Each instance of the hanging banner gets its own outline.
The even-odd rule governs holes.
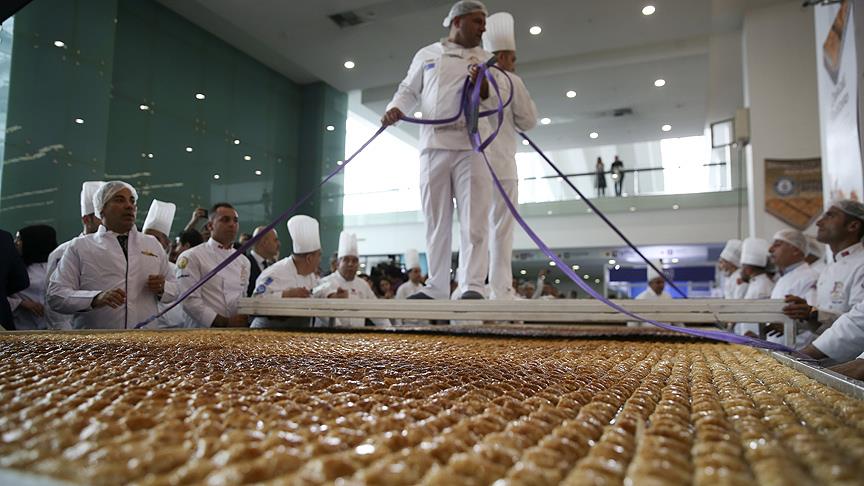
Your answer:
[[[859,106],[858,68],[853,11],[853,2],[846,0],[838,4],[815,6],[815,28],[817,48],[817,72],[822,150],[823,192],[825,201],[848,198],[860,201],[864,188],[864,178],[862,174],[862,160],[858,118]],[[859,8],[864,8],[864,2],[859,2]]]
[[[767,212],[789,225],[802,231],[806,229],[819,217],[823,209],[823,196],[822,163],[820,158],[787,160],[765,159],[765,206]]]

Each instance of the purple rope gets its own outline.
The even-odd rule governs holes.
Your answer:
[[[656,272],[675,290],[686,299],[687,297],[674,283],[667,275],[659,269],[640,251],[638,247],[631,242],[608,217],[593,204],[570,180],[546,155],[525,133],[519,131],[519,135],[531,145],[531,146],[550,166],[580,197],[591,209],[597,215],[632,249]]]

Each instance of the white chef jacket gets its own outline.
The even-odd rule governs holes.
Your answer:
[[[246,296],[251,266],[248,259],[241,254],[181,303],[186,316],[185,326],[194,328],[211,327],[216,316],[232,317],[237,314],[238,299]],[[232,246],[225,247],[211,238],[207,242],[184,251],[177,259],[177,278],[183,293],[218,265],[236,251]]]
[[[27,310],[20,306],[23,300],[27,300],[34,301],[42,305],[44,310],[48,310],[46,299],[47,275],[47,263],[43,262],[41,263],[32,263],[27,266],[27,270],[30,284],[29,287],[8,297],[7,299],[13,314],[13,321],[16,330],[44,330],[49,329],[48,324],[47,315],[40,317]]]
[[[186,323],[186,316],[183,310],[182,304],[178,304],[147,326],[149,328],[164,329],[183,328]],[[171,274],[176,276],[178,269],[175,263],[169,262]],[[160,302],[158,305],[159,312],[162,312],[165,308],[169,307],[170,303],[164,303]]]
[[[395,299],[406,299],[410,296],[420,291],[424,288],[424,284],[415,284],[409,280],[400,285],[397,289],[395,296]]]
[[[252,297],[259,298],[281,298],[282,292],[293,288],[305,288],[311,292],[317,285],[319,278],[314,272],[307,275],[300,275],[292,256],[289,256],[264,269],[256,281]],[[289,327],[308,326],[312,323],[310,318],[271,318],[259,316],[253,320],[251,327],[256,328]]]
[[[71,330],[72,315],[60,313],[55,311],[46,305],[45,310],[45,318],[49,329],[56,330]],[[50,253],[47,261],[46,280],[46,284],[45,288],[46,294],[45,300],[47,304],[47,285],[48,281],[57,268],[63,255],[74,240],[84,235],[83,233],[72,240],[67,241],[61,244],[54,250]]]
[[[724,286],[724,299],[744,299],[747,292],[748,283],[744,282],[739,283],[741,276],[741,271],[740,268],[734,271],[726,280]]]
[[[462,88],[470,66],[486,62],[492,55],[478,46],[470,49],[449,41],[445,38],[421,49],[415,54],[406,76],[400,84],[391,102],[387,105],[386,110],[397,108],[410,117],[418,103],[424,119],[441,119],[453,117],[460,111]],[[464,116],[460,116],[456,121],[448,125],[420,125],[420,149],[472,150],[469,139],[466,135],[466,124]],[[491,132],[490,117],[484,117],[479,120],[478,126],[480,135],[485,139]],[[488,109],[492,106],[489,101],[496,97],[491,95],[483,102],[483,110]]]
[[[161,302],[172,302],[180,292],[174,275],[170,273],[167,256],[157,239],[139,232],[134,226],[129,232],[127,241],[128,263],[117,239],[117,234],[101,226],[96,233],[74,239],[68,247],[56,270],[49,279],[47,298],[50,307],[59,312],[73,314],[72,327],[76,329],[118,329],[131,328],[158,312],[157,304],[161,300],[147,288],[148,275],[161,275],[166,279]],[[126,303],[114,309],[107,306],[92,309],[92,301],[101,292],[120,288],[126,291]]]
[[[764,273],[750,279],[747,287],[747,291],[743,298],[749,300],[758,300],[771,298],[772,292],[775,285],[768,275]],[[759,334],[759,326],[755,323],[740,323],[735,326],[736,334],[744,335],[748,330],[757,335]]]
[[[809,305],[815,304],[816,294],[816,282],[818,279],[818,275],[807,263],[802,261],[798,264],[786,269],[782,275],[778,273],[779,277],[771,293],[771,299],[778,299],[783,300],[786,295],[793,295],[805,299]],[[800,348],[808,344],[815,336],[810,331],[799,329],[796,340],[796,348]],[[784,336],[767,336],[767,339],[772,342],[784,343]]]
[[[819,259],[819,260],[812,262],[814,263],[809,264],[812,270],[816,272],[818,276],[819,275],[823,272],[827,265],[827,264],[824,259]]]
[[[856,304],[864,300],[864,248],[861,243],[857,243],[834,255],[834,262],[828,264],[819,276],[817,287],[816,307],[820,310],[839,315],[844,314]]]
[[[864,359],[864,302],[858,302],[847,312],[842,315],[821,335],[812,342],[813,346],[837,362],[844,362],[857,358]]]
[[[313,296],[316,298],[327,298],[327,296],[334,293],[340,288],[347,290],[349,299],[378,299],[365,280],[356,277],[350,281],[345,280],[338,270],[325,277],[321,278],[318,286]],[[337,326],[363,326],[365,321],[363,318],[338,318],[334,320]],[[319,325],[326,325],[327,320],[318,318]],[[385,321],[380,321],[373,319],[373,322],[380,325],[386,325]]]
[[[517,149],[517,130],[524,132],[530,130],[536,126],[538,114],[536,106],[521,78],[514,73],[508,71],[507,75],[512,80],[513,88],[513,94],[511,103],[505,110],[502,124],[497,136],[486,150],[488,158],[496,174],[500,180],[516,180],[518,176],[515,156]],[[496,69],[491,69],[500,89],[502,103],[506,103],[510,95],[510,84],[502,73]],[[498,101],[494,91],[490,85],[490,103],[496,106]],[[492,127],[497,126],[498,119],[496,114],[490,117]]]

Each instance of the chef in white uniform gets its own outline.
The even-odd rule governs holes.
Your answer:
[[[248,317],[237,312],[238,300],[246,295],[250,271],[250,261],[241,255],[215,275],[180,304],[186,315],[185,327],[248,327]],[[239,216],[234,207],[225,202],[214,205],[210,212],[207,225],[211,235],[208,241],[183,252],[177,259],[178,280],[184,292],[220,264],[234,252],[233,244],[236,239],[239,228]]]
[[[816,237],[807,235],[808,247],[807,254],[805,259],[810,266],[817,274],[821,274],[821,273],[827,265],[825,259],[825,244],[818,241]]]
[[[742,244],[741,261],[742,267],[741,272],[742,278],[749,284],[744,299],[751,300],[770,299],[774,287],[774,283],[765,271],[768,265],[769,249],[770,245],[765,239],[751,237],[744,240]],[[740,323],[735,326],[736,334],[747,334],[758,337],[759,333],[759,326],[755,323]]]
[[[672,296],[665,290],[665,281],[662,275],[648,265],[647,270],[647,279],[648,287],[636,296],[633,300],[671,300]],[[631,321],[627,323],[627,327],[655,327],[649,323]],[[657,265],[660,266],[659,262]]]
[[[741,255],[741,240],[735,239],[728,240],[718,260],[718,264],[724,276],[723,285],[723,293],[725,299],[743,299],[747,289],[747,283],[741,279],[740,263]]]
[[[518,204],[518,179],[515,155],[517,148],[517,131],[528,131],[536,126],[538,114],[537,109],[522,79],[515,73],[516,49],[513,16],[507,12],[499,12],[488,17],[483,38],[484,49],[495,54],[498,67],[508,72],[510,83],[500,71],[492,70],[500,90],[502,103],[511,97],[510,81],[512,84],[512,101],[505,109],[504,116],[498,135],[486,150],[487,156],[508,197],[514,204]],[[493,187],[489,220],[490,247],[489,286],[491,299],[513,299],[515,292],[512,288],[512,252],[514,219],[497,189]]]
[[[833,260],[820,274],[817,283],[815,306],[808,304],[805,299],[789,298],[784,313],[789,317],[804,321],[809,328],[820,334],[838,318],[864,299],[864,249],[860,240],[864,235],[864,203],[848,200],[842,200],[833,203],[817,222],[817,239],[830,247],[833,255]],[[803,351],[817,358],[822,358],[822,352],[809,346]]]
[[[809,303],[814,304],[816,299],[816,283],[819,277],[810,267],[805,260],[805,256],[808,246],[806,236],[796,229],[785,229],[777,232],[769,249],[773,261],[777,267],[779,277],[773,288],[770,298],[782,300],[791,295],[804,299]],[[769,325],[768,341],[783,343],[782,324]],[[816,337],[811,332],[805,329],[798,329],[798,335],[796,339],[796,347],[803,347]]]
[[[73,314],[72,327],[76,329],[129,329],[156,313],[158,302],[172,302],[178,296],[178,286],[168,264],[167,255],[155,239],[139,233],[135,226],[137,194],[133,186],[121,181],[110,181],[102,185],[93,197],[95,215],[103,222],[95,234],[77,238],[70,244],[50,280],[48,288],[48,304],[57,312]]]
[[[410,249],[405,252],[405,264],[408,280],[400,285],[397,290],[395,295],[395,299],[405,299],[423,289],[423,277],[420,262],[419,252],[415,249]]]
[[[48,307],[46,303],[47,287],[47,258],[57,245],[56,238],[56,232],[53,227],[46,225],[32,225],[20,229],[15,238],[15,244],[25,265],[29,279],[29,287],[7,297],[8,304],[12,312],[14,330],[44,330],[49,329],[45,315],[45,311]]]
[[[82,227],[82,232],[78,237],[96,232],[102,222],[96,217],[93,205],[93,197],[98,189],[103,185],[104,181],[85,181],[82,185],[82,189],[80,193],[80,204]],[[72,315],[56,312],[47,305],[44,310],[46,319],[49,329],[58,330],[66,330],[71,329]],[[60,260],[74,238],[59,245],[49,256],[47,263],[46,278],[50,278],[59,264]],[[47,280],[46,282],[46,293],[47,291]]]
[[[253,294],[254,298],[312,298],[312,291],[318,284],[319,279],[316,272],[319,268],[321,260],[321,247],[318,221],[306,215],[296,215],[288,220],[287,225],[292,242],[293,254],[266,268],[257,279]],[[312,321],[307,317],[289,318],[271,318],[258,316],[254,319],[251,328],[283,328],[310,327]]]
[[[176,211],[176,204],[155,199],[152,202],[143,226],[142,232],[157,239],[168,255],[170,251],[170,239],[171,229]],[[185,316],[181,305],[176,305],[156,320],[148,324],[147,328],[180,328],[184,326]],[[177,275],[177,266],[169,260],[169,264],[172,275]],[[160,302],[158,306],[160,312],[170,305]]]
[[[458,291],[463,299],[481,299],[489,267],[488,238],[488,220],[491,201],[492,181],[481,154],[473,151],[468,137],[464,116],[449,125],[420,125],[420,178],[421,200],[426,227],[426,237],[429,274],[425,288],[411,298],[446,299],[450,296],[450,274],[453,202],[455,197],[460,224],[460,265]],[[405,78],[400,84],[382,119],[384,127],[396,123],[404,113],[412,113],[418,104],[425,119],[450,118],[459,112],[462,86],[467,75],[476,76],[476,65],[486,62],[492,55],[480,48],[487,10],[481,2],[465,0],[454,4],[443,25],[449,29],[449,36],[421,49],[415,54]],[[484,137],[491,133],[489,117],[479,119],[479,133]],[[488,83],[483,80],[481,96],[488,101]]]
[[[331,274],[321,279],[313,294],[317,298],[378,299],[364,280],[356,278],[359,267],[359,255],[356,234],[343,231],[340,235],[337,257],[337,270]],[[364,326],[364,318],[339,318],[334,320],[336,326]],[[319,325],[325,326],[329,324],[326,319],[317,319]],[[373,320],[376,324],[385,325],[384,321],[377,321]]]

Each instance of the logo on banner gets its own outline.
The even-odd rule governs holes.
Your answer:
[[[821,158],[809,159],[782,160],[770,159],[765,159],[765,203],[766,211],[791,226],[803,231],[812,224],[821,213],[823,206],[823,192],[822,181]]]

